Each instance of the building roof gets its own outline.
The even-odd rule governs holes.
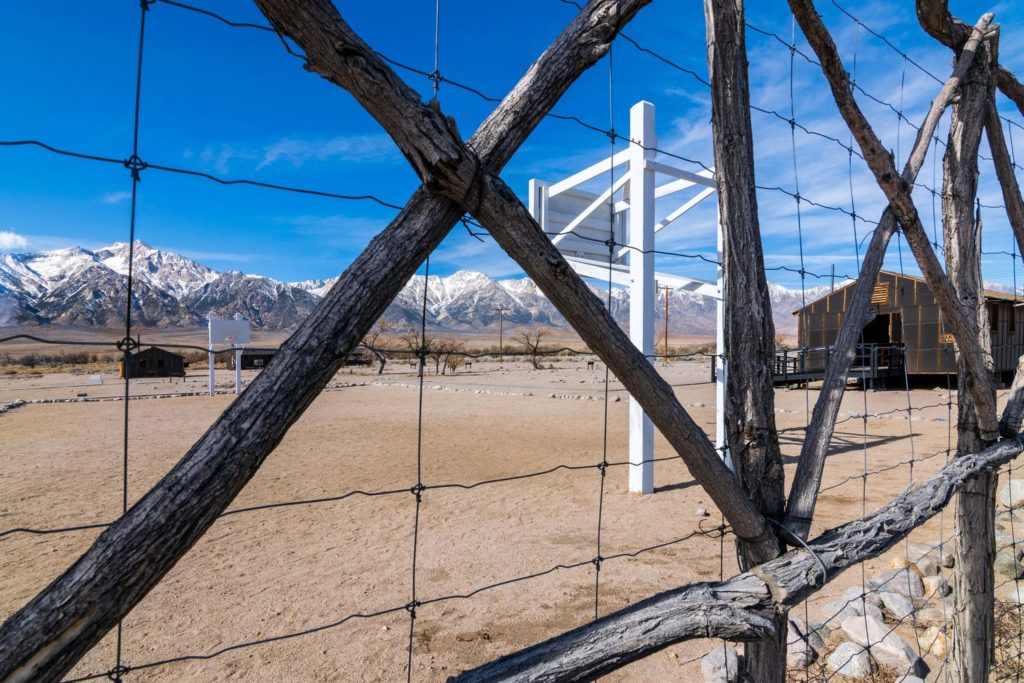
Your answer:
[[[1024,301],[1021,297],[1017,297],[1010,293],[1002,292],[996,290],[984,289],[983,294],[987,300],[1013,302]],[[852,280],[846,284],[837,288],[833,291],[807,304],[803,307],[791,313],[796,315],[812,305],[846,288],[852,287],[856,284],[857,280]],[[903,274],[892,271],[880,270],[879,275],[888,275],[897,278],[922,283],[927,285],[927,280],[922,277]]]

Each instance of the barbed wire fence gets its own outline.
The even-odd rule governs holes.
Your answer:
[[[226,653],[313,634],[351,622],[406,612],[410,618],[405,675],[412,680],[417,610],[449,601],[469,600],[494,589],[536,579],[554,573],[587,568],[594,572],[594,619],[600,615],[600,575],[602,563],[641,556],[698,538],[718,540],[719,580],[725,580],[725,538],[731,533],[723,518],[716,526],[701,519],[695,528],[675,538],[627,552],[603,554],[601,543],[602,516],[607,470],[634,466],[627,461],[609,460],[608,433],[611,376],[606,366],[604,388],[603,449],[600,460],[591,464],[560,463],[539,471],[481,480],[434,483],[423,469],[422,453],[424,389],[427,354],[427,283],[430,277],[429,260],[424,271],[423,306],[418,326],[421,342],[418,349],[378,348],[372,349],[390,357],[413,356],[418,363],[418,403],[415,483],[406,488],[374,490],[356,489],[328,497],[283,501],[227,510],[221,517],[240,515],[254,511],[337,502],[356,497],[414,497],[416,514],[413,525],[409,601],[381,610],[349,613],[327,623],[196,653],[147,661],[135,661],[125,657],[123,642],[128,634],[118,625],[113,667],[71,679],[77,681],[101,679],[123,680],[129,673],[158,669],[178,663],[213,659]],[[593,558],[561,563],[536,571],[455,593],[425,597],[416,587],[420,504],[434,490],[469,490],[547,476],[560,472],[588,472],[595,469],[599,476],[596,547]],[[794,201],[801,260],[798,269],[782,264],[767,266],[766,271],[787,271],[800,277],[802,300],[806,306],[806,278],[854,280],[858,274],[815,273],[803,263],[803,234],[799,220],[804,206],[845,215],[851,221],[853,242],[859,269],[860,247],[866,235],[858,234],[860,225],[871,231],[877,223],[857,213],[853,189],[853,157],[863,158],[852,144],[802,124],[796,117],[792,75],[796,56],[816,67],[817,61],[796,46],[796,30],[788,41],[777,34],[748,24],[748,31],[778,44],[778,49],[788,52],[790,63],[790,115],[753,105],[754,112],[779,119],[790,127],[794,187],[760,186],[758,190],[787,196]],[[860,482],[861,514],[866,516],[869,482],[906,466],[910,485],[915,482],[915,467],[944,456],[947,464],[952,456],[953,408],[957,403],[948,375],[944,402],[914,406],[908,370],[904,364],[903,381],[906,407],[885,411],[869,411],[868,392],[864,390],[862,411],[837,421],[837,425],[858,420],[861,424],[862,472],[822,488],[821,493],[836,491]],[[58,148],[40,140],[0,140],[0,147],[29,146],[63,156],[99,163],[121,165],[129,171],[132,185],[132,204],[128,234],[130,248],[136,241],[136,195],[143,172],[153,171],[192,176],[224,185],[248,185],[276,191],[304,194],[346,201],[368,201],[399,211],[401,205],[374,195],[349,195],[246,179],[228,179],[197,170],[146,162],[139,154],[140,95],[143,84],[143,47],[148,13],[155,5],[162,4],[209,18],[235,28],[273,33],[292,56],[304,59],[273,27],[233,21],[202,7],[166,0],[142,0],[139,34],[132,154],[124,159]],[[917,567],[925,558],[938,554],[937,580],[930,595],[917,596],[905,614],[894,609],[882,596],[895,592],[884,590],[912,580],[909,570],[876,582],[868,579],[864,563],[860,564],[860,592],[847,598],[817,626],[811,626],[810,601],[804,601],[804,635],[825,632],[833,621],[853,615],[863,619],[868,639],[864,646],[867,652],[901,628],[912,626],[916,635],[919,618],[924,622],[931,597],[944,597],[948,584],[945,578],[947,564],[944,550],[953,538],[945,533],[944,516],[940,516],[939,542],[924,548],[903,544],[904,567]],[[845,156],[850,172],[850,208],[819,202],[800,193],[797,145],[797,133],[832,141]],[[869,421],[906,413],[910,458],[869,470]],[[96,341],[80,339],[57,340],[31,335],[14,335],[0,339],[0,343],[22,340],[38,343],[112,349],[120,353],[126,369],[141,345],[133,338],[132,287],[134,255],[130,251],[124,338],[116,341]],[[914,422],[927,410],[946,408],[947,447],[921,455],[915,444]],[[491,102],[500,101],[476,88],[444,77],[440,72],[437,23],[434,34],[435,63],[432,71],[420,70],[384,57],[393,66],[431,79],[436,99],[442,85],[458,88]],[[20,527],[0,530],[0,541],[22,534],[41,536],[97,531],[106,528],[112,522],[95,520],[66,527]],[[130,402],[148,397],[132,394],[127,370],[124,379],[123,449],[121,487],[123,512],[128,509],[129,485],[128,481]],[[869,34],[901,56],[901,87],[908,67],[919,69],[942,84],[916,61],[843,7],[832,3],[861,30]],[[645,46],[641,42],[623,33],[622,40],[658,62],[709,87],[700,74]],[[613,155],[618,141],[629,143],[629,139],[615,132],[613,117],[607,130],[572,115],[550,114],[551,118],[569,122],[608,137]],[[918,129],[905,115],[902,88],[899,103],[890,103],[855,84],[856,90],[865,97],[892,110],[897,120],[897,141],[903,124]],[[804,680],[830,680],[846,668],[845,661],[831,671],[812,665],[813,657],[806,657],[802,665]],[[1022,610],[1020,602],[1005,609],[1016,611],[1017,631],[1000,641],[1000,648],[1012,647],[1019,660],[1022,650]],[[869,606],[881,606],[892,627],[878,638],[868,629]],[[532,352],[535,357],[593,357],[593,353],[587,348],[558,347]],[[701,261],[715,266],[722,264],[704,254],[651,249],[659,256]],[[654,354],[649,358],[713,360],[717,355],[704,351],[671,354],[667,348],[665,354]],[[919,657],[925,656],[945,633],[940,627],[926,643],[915,637],[913,646]],[[488,237],[485,229],[468,216],[462,222],[468,233],[479,240]],[[706,170],[712,170],[704,162],[661,149],[653,151]],[[450,355],[471,359],[493,358],[500,353],[453,350]],[[1010,540],[998,548],[1016,553],[1018,544],[1011,510],[1009,528]],[[916,183],[931,196],[932,205],[943,193],[937,189],[933,166],[932,184]],[[1016,249],[1012,251],[983,252],[990,256],[1008,255],[1013,273],[1016,298]],[[206,352],[206,347],[186,344],[160,343],[162,347]],[[949,679],[948,648],[943,648],[941,675]],[[609,58],[609,105],[614,112],[612,62]],[[809,383],[804,383],[806,422],[810,419]],[[616,248],[639,251],[627,245],[615,243],[612,229],[609,254]],[[530,352],[502,350],[501,355],[526,357]],[[1021,125],[1004,117],[1012,142],[1013,128]],[[939,599],[943,625],[946,621],[947,602]],[[936,135],[932,143],[935,150],[946,144]],[[1003,205],[981,205],[985,210],[1005,210]],[[679,460],[677,456],[655,458],[655,462]],[[611,278],[609,274],[607,303],[611,307]],[[943,248],[935,231],[933,238],[937,250]],[[216,350],[216,354],[233,353],[235,348]],[[1005,468],[1008,477],[1014,476],[1012,463]],[[1013,577],[996,587],[1000,588],[1020,577]],[[1019,680],[1022,673],[1018,666],[1013,680]],[[436,21],[440,23],[440,5],[438,1]],[[950,352],[949,345],[933,348]],[[614,174],[610,174],[610,184],[614,186]]]

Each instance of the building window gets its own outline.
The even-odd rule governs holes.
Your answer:
[[[999,304],[991,304],[988,311],[989,315],[990,329],[993,332],[998,332],[998,320]]]
[[[1009,305],[1008,312],[1008,335],[1014,335],[1015,333],[1016,322],[1015,321],[1016,303]]]
[[[872,292],[871,303],[877,306],[883,306],[889,303],[889,282],[884,282],[876,285]]]

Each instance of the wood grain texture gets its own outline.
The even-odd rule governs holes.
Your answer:
[[[950,13],[947,0],[915,0],[915,7],[920,24],[929,35],[958,53],[970,34],[970,27],[964,22]],[[995,83],[1001,92],[1015,104],[1020,112],[1024,116],[1024,87],[1012,71],[995,61],[991,68]]]
[[[788,0],[792,12],[818,58],[840,112],[857,142],[868,166],[886,197],[921,270],[940,309],[948,329],[953,335],[969,371],[960,378],[963,387],[971,394],[977,408],[981,432],[986,441],[998,438],[998,423],[994,398],[994,385],[985,369],[984,356],[969,323],[975,313],[959,300],[932,248],[911,196],[911,188],[896,171],[893,160],[873,130],[854,98],[849,78],[831,38],[811,0]],[[986,28],[993,17],[987,13],[979,23]]]
[[[989,52],[982,43],[970,69],[961,83],[958,100],[953,105],[943,166],[942,216],[945,250],[946,272],[962,304],[976,313],[968,322],[985,357],[988,372],[992,369],[991,342],[981,272],[982,227],[979,213],[975,218],[975,203],[978,187],[978,154],[989,102],[994,94],[990,92]],[[994,521],[996,474],[985,474],[968,483],[958,496],[954,508],[957,563],[953,583],[954,598],[952,664],[960,680],[988,680],[994,648],[994,572],[995,540]],[[973,396],[965,392],[958,397],[957,455],[975,452],[989,445],[981,435]],[[961,378],[968,371],[962,353],[957,353],[957,370]]]
[[[428,255],[463,214],[462,207],[422,189],[417,191],[397,218],[371,242],[247,390],[153,489],[103,534],[76,563],[0,627],[0,681],[56,681],[123,616],[128,613],[204,533],[255,472]],[[474,136],[474,147],[493,169],[503,166],[537,123],[578,76],[604,54],[617,32],[648,0],[593,0],[536,62]]]
[[[884,553],[922,524],[942,511],[966,484],[981,475],[996,472],[999,467],[1019,456],[1024,446],[1017,438],[1004,440],[976,454],[956,458],[934,476],[910,488],[873,514],[826,532],[809,543],[812,552],[799,548],[723,582],[694,584],[664,592],[561,635],[449,678],[450,683],[500,682],[505,683],[588,681],[679,642],[700,638],[722,638],[741,642],[766,635],[773,616],[797,605],[840,576],[844,570]]]
[[[719,213],[723,234],[724,297],[727,302],[724,317],[725,356],[728,368],[725,419],[728,445],[742,488],[762,514],[775,520],[781,517],[785,504],[784,471],[775,420],[773,367],[775,331],[765,273],[757,206],[743,0],[705,0],[707,58],[711,87],[712,129]],[[773,616],[772,635],[746,644],[740,674],[742,679],[778,683],[785,681],[788,620],[785,612]],[[754,556],[743,542],[738,545],[739,567],[747,569],[773,557]],[[781,554],[785,547],[777,540],[775,554]]]

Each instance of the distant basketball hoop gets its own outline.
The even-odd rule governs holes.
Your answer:
[[[211,317],[208,321],[209,339],[209,391],[211,396],[215,394],[215,363],[214,344],[227,344],[235,349],[235,384],[236,394],[241,394],[241,355],[243,346],[251,341],[250,321],[242,318],[228,319],[215,319]]]

